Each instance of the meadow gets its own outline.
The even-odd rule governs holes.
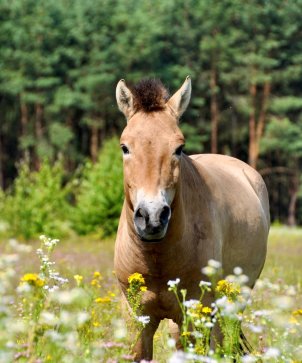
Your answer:
[[[95,237],[80,237],[74,236],[59,242],[45,237],[30,244],[22,244],[14,240],[3,240],[0,245],[0,362],[129,362],[133,361],[130,348],[136,338],[131,333],[131,325],[143,323],[135,321],[126,324],[122,318],[119,293],[114,275],[113,264],[114,239],[99,240]],[[236,357],[237,361],[247,362],[256,362],[259,358],[268,362],[302,362],[302,230],[283,227],[273,227],[270,233],[267,260],[261,277],[252,293],[252,302],[248,304],[242,320],[245,334],[253,348],[252,353],[241,359]],[[163,321],[155,337],[155,362],[232,362],[228,353],[221,357],[210,350],[196,356],[197,338],[194,346],[188,344],[185,355],[176,353],[168,333],[167,321]],[[131,290],[139,297],[143,290],[143,285],[130,285]],[[192,305],[185,310],[188,317]]]

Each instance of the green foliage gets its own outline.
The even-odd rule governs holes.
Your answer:
[[[2,203],[2,212],[1,219],[9,225],[9,234],[15,237],[21,237],[28,239],[36,237],[44,232],[51,236],[64,234],[66,227],[63,222],[68,214],[69,207],[67,199],[70,192],[69,185],[63,185],[65,176],[64,167],[61,161],[56,162],[53,166],[47,161],[44,161],[39,170],[31,173],[28,162],[22,162],[19,166],[19,173],[12,188],[6,195],[1,198]]]
[[[4,187],[11,185],[16,173],[15,165],[27,154],[37,163],[45,157],[54,160],[58,154],[64,153],[69,170],[74,170],[79,162],[90,156],[95,157],[96,144],[108,135],[119,133],[124,125],[123,117],[115,106],[114,91],[117,80],[124,78],[131,83],[147,77],[161,78],[172,94],[188,74],[192,77],[193,85],[192,102],[183,117],[183,126],[189,152],[209,152],[211,141],[211,122],[216,104],[218,120],[218,152],[227,153],[246,161],[248,157],[249,120],[254,111],[256,120],[265,108],[265,125],[272,116],[290,119],[300,130],[301,116],[302,42],[298,41],[301,36],[302,0],[288,1],[275,0],[242,2],[237,0],[205,1],[115,0],[68,0],[60,1],[38,0],[2,0],[0,4],[0,89],[1,110],[0,131],[0,181]],[[264,168],[281,165],[287,167],[287,161],[276,153],[263,149],[258,165]],[[278,199],[271,207],[276,210],[287,210],[287,206]],[[267,102],[263,104],[264,84],[269,84],[270,90]],[[252,101],[251,92],[252,85],[256,87],[256,95]],[[284,191],[290,188],[286,183],[282,183]]]
[[[95,232],[100,233],[104,236],[110,235],[116,232],[123,200],[123,180],[122,159],[120,153],[119,144],[117,138],[113,138],[104,142],[104,144],[100,152],[99,157],[96,163],[87,162],[82,173],[79,187],[76,193],[76,205],[73,212],[72,223],[74,229],[80,234],[85,234]]]
[[[262,152],[272,151],[277,152],[277,151],[282,152],[285,158],[289,157],[296,160],[302,156],[302,142],[301,138],[302,130],[302,125],[293,123],[287,118],[279,119],[273,118],[268,125],[266,131],[265,135],[262,141]]]

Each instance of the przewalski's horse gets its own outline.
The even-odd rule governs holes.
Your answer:
[[[125,198],[118,230],[115,249],[115,270],[122,292],[126,295],[129,275],[137,271],[144,276],[148,290],[144,293],[143,302],[144,314],[150,315],[150,323],[146,325],[135,348],[136,359],[152,359],[153,336],[161,320],[165,318],[172,319],[179,327],[182,322],[182,315],[173,293],[167,290],[167,281],[180,278],[180,288],[187,288],[187,299],[200,298],[199,281],[205,279],[201,271],[210,259],[220,261],[225,275],[232,273],[235,266],[240,266],[249,278],[249,286],[253,286],[263,267],[266,255],[267,238],[270,224],[268,195],[264,182],[258,173],[244,162],[228,156],[209,154],[187,156],[181,151],[186,141],[178,126],[178,121],[188,105],[191,92],[191,82],[188,76],[181,88],[170,99],[162,83],[152,80],[142,81],[130,91],[123,79],[118,83],[116,91],[118,107],[126,115],[127,123],[120,140],[124,163],[124,180]]]

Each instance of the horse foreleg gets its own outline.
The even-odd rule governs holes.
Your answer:
[[[136,361],[138,362],[143,359],[148,360],[152,360],[153,354],[153,338],[159,324],[159,320],[156,320],[151,318],[150,321],[143,329],[133,349],[134,356]]]

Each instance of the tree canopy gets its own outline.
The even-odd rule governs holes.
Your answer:
[[[16,163],[25,158],[29,159],[32,170],[38,170],[43,158],[53,161],[63,154],[66,167],[71,172],[88,157],[94,162],[98,160],[98,150],[106,138],[120,133],[125,122],[115,103],[115,85],[123,77],[131,84],[143,78],[159,77],[172,93],[178,88],[188,74],[192,76],[193,90],[191,105],[180,124],[187,138],[187,152],[215,152],[229,154],[248,162],[262,173],[270,191],[272,218],[293,224],[302,219],[295,207],[300,195],[300,182],[302,122],[302,41],[302,0],[253,0],[246,2],[235,0],[194,1],[166,0],[85,0],[1,0],[0,5],[0,183],[3,189],[10,186],[17,173]]]

